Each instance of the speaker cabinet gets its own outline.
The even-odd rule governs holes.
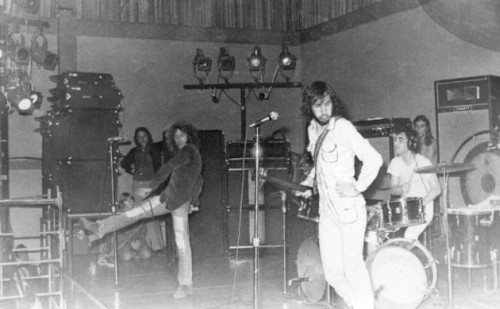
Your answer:
[[[383,159],[383,164],[381,167],[377,176],[370,186],[363,194],[364,198],[367,200],[390,200],[390,175],[387,174],[387,169],[391,159],[394,157],[393,140],[392,136],[385,136],[383,137],[375,137],[367,138],[369,142],[381,155]],[[356,173],[358,176],[362,165],[360,161],[356,160]]]
[[[229,249],[232,250],[237,248],[244,249],[248,249],[253,248],[252,242],[254,235],[255,210],[248,207],[241,210],[241,215],[238,208],[233,208],[228,210],[228,239]],[[265,207],[259,209],[259,234],[260,244],[264,247],[278,247],[282,246],[283,236],[283,222],[283,217],[281,208],[263,208]]]
[[[479,76],[465,78],[435,81],[436,107],[436,129],[438,145],[438,154],[439,162],[462,163],[469,153],[480,144],[488,143],[490,139],[490,131],[499,125],[500,93],[500,77],[494,76]],[[461,185],[471,172],[461,172],[450,175],[448,188],[449,208],[456,208],[467,207],[464,197],[463,189]],[[477,184],[471,184],[481,190],[481,186],[480,179]],[[494,187],[490,192],[497,191]],[[495,177],[498,171],[493,171]]]
[[[229,162],[227,172],[227,205],[226,209],[227,237],[227,244],[230,254],[232,249],[247,249],[252,248],[252,239],[254,235],[255,197],[255,168],[247,163],[244,168],[241,164],[242,160],[237,162]],[[283,232],[283,221],[282,208],[283,204],[280,191],[285,189],[275,184],[271,181],[266,181],[260,186],[259,197],[259,238],[263,247],[274,248],[282,246]],[[263,167],[267,169],[267,175],[268,179],[274,178],[287,181],[290,179],[290,168],[287,161],[279,162],[264,162]]]
[[[50,188],[55,186],[59,186],[63,195],[64,206],[72,211],[72,213],[85,213],[92,212],[97,213],[110,211],[111,207],[111,176],[109,164],[106,160],[77,160],[79,159],[68,162],[58,162],[55,167],[52,174],[45,175],[45,185]]]
[[[225,202],[224,198],[225,186],[224,136],[221,130],[198,130],[201,143],[200,151],[203,163],[202,176],[204,180],[204,184],[202,192],[200,196],[200,211],[190,216],[190,227],[191,241],[194,260],[207,257],[223,256],[225,252],[224,237],[224,208]]]

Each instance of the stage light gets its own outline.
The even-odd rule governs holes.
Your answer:
[[[32,115],[35,109],[39,109],[42,103],[43,97],[40,92],[30,91],[26,89],[21,88],[17,88],[8,92],[8,97],[12,104],[20,115]]]
[[[288,49],[285,45],[282,45],[282,50],[279,57],[279,64],[280,72],[283,77],[288,82],[294,75],[296,66],[296,62],[297,60],[295,56],[291,54],[290,53]]]
[[[260,47],[256,46],[255,46],[249,58],[247,58],[250,67],[249,71],[252,78],[257,82],[263,78],[263,75],[265,71],[265,64],[267,60],[261,53]]]
[[[232,77],[235,69],[235,58],[229,55],[228,51],[224,47],[220,47],[220,52],[218,58],[218,66],[219,76],[223,78],[226,82]]]
[[[58,56],[48,51],[48,42],[46,38],[42,32],[41,28],[40,31],[33,34],[31,41],[31,45],[30,49],[31,53],[31,58],[34,62],[48,70],[54,70],[58,62]]]
[[[195,76],[198,79],[201,84],[203,83],[203,79],[208,79],[208,75],[211,70],[212,61],[210,57],[205,56],[201,48],[197,48],[196,50],[196,54],[193,60],[193,68]]]
[[[18,6],[22,8],[25,12],[32,14],[36,14],[40,6],[40,0],[14,0],[14,3]]]

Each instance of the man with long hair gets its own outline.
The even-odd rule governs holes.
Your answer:
[[[307,178],[301,184],[316,188],[319,194],[319,246],[326,280],[344,300],[349,307],[356,309],[374,309],[374,297],[368,272],[363,259],[364,238],[367,219],[365,201],[361,193],[366,190],[376,177],[383,161],[381,156],[345,117],[344,105],[332,88],[322,81],[316,81],[304,90],[301,109],[302,113],[310,123],[308,127],[309,144],[308,149],[313,156],[314,166]],[[356,155],[363,163],[359,178],[355,179],[355,170],[354,161]],[[298,194],[308,197],[312,194],[311,190]]]
[[[436,138],[432,135],[430,122],[425,115],[418,115],[413,122],[415,131],[418,133],[419,153],[421,154],[430,160],[432,164],[437,164],[437,142]]]
[[[154,177],[156,172],[161,168],[161,162],[156,158],[160,156],[154,154],[153,139],[151,133],[146,127],[139,127],[135,129],[134,138],[134,142],[136,146],[131,149],[120,163],[120,165],[127,173],[132,175],[132,193],[135,201],[142,201],[151,191],[151,182]],[[161,228],[159,222],[155,220],[150,220],[146,225],[147,232],[146,239],[152,250],[161,250],[164,246]]]
[[[186,122],[176,122],[167,131],[167,142],[172,151],[172,158],[162,166],[150,184],[153,190],[160,186],[163,182],[168,181],[166,188],[162,191],[161,195],[148,198],[132,209],[118,215],[94,222],[81,218],[80,223],[85,230],[90,233],[89,240],[93,241],[102,237],[106,234],[128,226],[142,219],[171,213],[173,218],[174,232],[178,255],[178,273],[179,289],[174,293],[173,298],[182,298],[193,294],[192,281],[192,259],[189,235],[188,216],[192,205],[199,205],[198,197],[201,192],[203,181],[201,176],[202,162],[199,150],[200,142],[197,131],[194,126]]]

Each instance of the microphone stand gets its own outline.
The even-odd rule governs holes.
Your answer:
[[[110,168],[111,193],[111,208],[112,216],[116,216],[116,188],[115,177],[114,168],[115,170],[113,152],[115,146],[118,141],[116,140],[108,140],[109,146],[109,157],[111,170]],[[119,285],[118,265],[117,234],[115,230],[113,233],[114,269],[115,275],[115,285]]]
[[[255,196],[254,219],[254,234],[253,238],[254,256],[254,263],[253,267],[254,271],[253,294],[254,298],[253,307],[254,309],[258,309],[258,286],[259,264],[259,248],[260,244],[259,231],[259,185],[260,177],[259,173],[260,167],[260,145],[259,141],[260,135],[260,124],[255,126],[255,139],[256,137],[255,146]]]

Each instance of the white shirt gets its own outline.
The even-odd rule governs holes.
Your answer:
[[[432,165],[431,161],[421,154],[415,154],[415,162],[410,165],[406,165],[401,156],[398,156],[392,159],[388,167],[387,172],[393,176],[398,177],[400,181],[400,184],[408,183],[409,187],[408,192],[405,192],[405,197],[425,197],[432,187],[431,179],[435,177],[435,174],[425,174],[415,173],[414,170],[418,168]]]
[[[381,155],[374,149],[366,139],[362,137],[350,121],[343,118],[332,118],[326,127],[330,130],[327,134],[321,146],[315,166],[304,183],[312,187],[316,174],[321,207],[321,201],[327,199],[330,205],[345,202],[345,198],[339,197],[335,189],[337,183],[341,182],[354,184],[356,189],[361,193],[366,190],[376,177],[383,162]],[[308,128],[308,134],[310,142],[308,148],[312,155],[314,154],[317,141],[324,128],[316,120],[312,120]],[[356,155],[363,164],[361,171],[357,181],[354,179],[355,171],[354,160]],[[361,194],[358,198],[362,198]]]

